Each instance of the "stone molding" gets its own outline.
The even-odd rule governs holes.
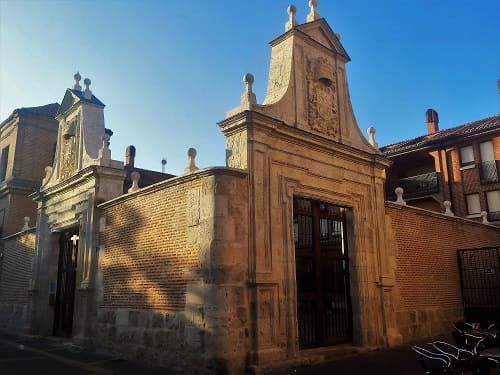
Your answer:
[[[347,155],[352,159],[362,162],[374,162],[386,168],[393,164],[389,159],[387,159],[380,154],[373,154],[353,147],[295,127],[288,125],[284,122],[257,111],[244,111],[218,123],[221,130],[226,137],[233,134],[243,128],[248,127],[260,128],[274,133],[274,136],[278,136],[288,140],[295,140],[294,142],[300,142],[309,147],[317,148],[326,152],[330,153],[334,152]]]

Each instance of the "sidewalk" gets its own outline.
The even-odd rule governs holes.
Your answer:
[[[165,368],[150,366],[146,364],[132,361],[128,361],[121,358],[105,354],[87,351],[68,342],[57,338],[10,334],[0,330],[0,375],[40,374],[61,375],[99,374],[106,375],[116,374],[125,375],[139,374],[144,375],[149,374],[176,375]]]
[[[143,363],[126,360],[106,354],[86,351],[66,341],[56,338],[24,335],[19,336],[0,331],[0,375],[16,375],[38,373],[54,375],[78,375],[82,374],[125,375],[137,374],[146,375],[177,375],[167,368],[150,366]],[[398,348],[382,349],[359,353],[326,363],[289,369],[278,375],[324,375],[328,374],[345,375],[369,374],[374,375],[382,374],[387,375],[419,375],[423,373],[409,344]],[[445,337],[431,338],[415,344],[420,345],[436,340],[452,342],[450,335]],[[500,367],[491,370],[491,375],[500,374]]]

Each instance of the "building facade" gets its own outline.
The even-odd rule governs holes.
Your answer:
[[[36,205],[28,196],[38,190],[43,179],[45,166],[52,164],[55,151],[56,138],[58,124],[54,117],[59,107],[57,102],[46,106],[15,109],[9,117],[0,124],[0,236],[8,236],[18,232],[23,228],[24,217],[30,217],[33,227],[35,223]]]
[[[239,107],[230,110],[218,125],[226,139],[226,166],[198,169],[195,149],[188,150],[189,162],[182,176],[160,175],[137,169],[133,164],[134,149],[128,148],[126,165],[111,158],[110,139],[112,132],[104,125],[104,105],[90,90],[90,79],[81,87],[78,73],[72,89],[67,89],[56,117],[59,123],[55,158],[34,198],[38,206],[34,268],[29,283],[28,323],[33,333],[68,337],[82,345],[120,352],[125,356],[168,366],[172,370],[196,374],[259,374],[334,357],[339,344],[349,347],[381,347],[445,332],[450,322],[463,318],[454,262],[455,245],[448,240],[456,233],[459,246],[492,246],[500,242],[500,228],[384,201],[385,173],[391,162],[380,153],[373,138],[367,141],[357,125],[350,102],[345,66],[350,59],[333,30],[318,13],[312,0],[305,24],[297,24],[294,7],[289,7],[285,32],[271,42],[271,58],[266,97],[259,105],[251,88],[255,77],[246,73]],[[437,292],[442,298],[440,305],[429,303],[415,287],[429,282],[425,270],[449,283]],[[434,260],[439,249],[450,273],[439,275]],[[31,238],[28,234],[12,238],[12,252],[26,244]],[[414,240],[418,227],[427,227],[429,236]]]
[[[394,163],[387,172],[386,197],[393,200],[395,187],[404,188],[404,198],[409,204],[439,212],[444,212],[443,202],[450,201],[453,213],[458,216],[480,221],[486,220],[496,225],[500,225],[500,181],[499,177],[500,143],[500,114],[448,129],[438,130],[438,113],[430,108],[425,114],[428,127],[428,134],[417,138],[382,147],[381,152]]]

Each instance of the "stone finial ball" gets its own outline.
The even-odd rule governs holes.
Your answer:
[[[370,127],[367,129],[367,133],[370,134],[374,134],[376,133],[376,129],[374,127]]]
[[[192,157],[192,158],[196,157],[197,153],[197,152],[195,148],[189,148],[187,153],[188,157]]]
[[[289,7],[288,5],[287,12],[289,14],[296,14],[296,7],[294,5],[290,5]]]
[[[78,71],[74,76],[74,78],[76,81],[80,81],[81,80],[81,76]]]
[[[86,85],[90,85],[91,84],[91,80],[89,78],[85,78],[84,80],[84,84]]]
[[[318,3],[317,0],[310,0],[309,2],[309,6],[313,7],[312,6],[316,7]]]
[[[246,84],[253,84],[254,80],[254,76],[250,73],[246,73],[243,77],[243,82]]]
[[[398,187],[395,189],[395,193],[398,195],[402,195],[404,193],[404,189],[402,187]]]

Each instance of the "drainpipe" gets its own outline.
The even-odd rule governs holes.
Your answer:
[[[446,147],[444,149],[446,161],[447,184],[448,188],[449,196],[449,200],[451,203],[454,211],[456,211],[456,207],[454,205],[451,176],[452,176],[451,163],[450,156],[448,151],[452,151]]]

